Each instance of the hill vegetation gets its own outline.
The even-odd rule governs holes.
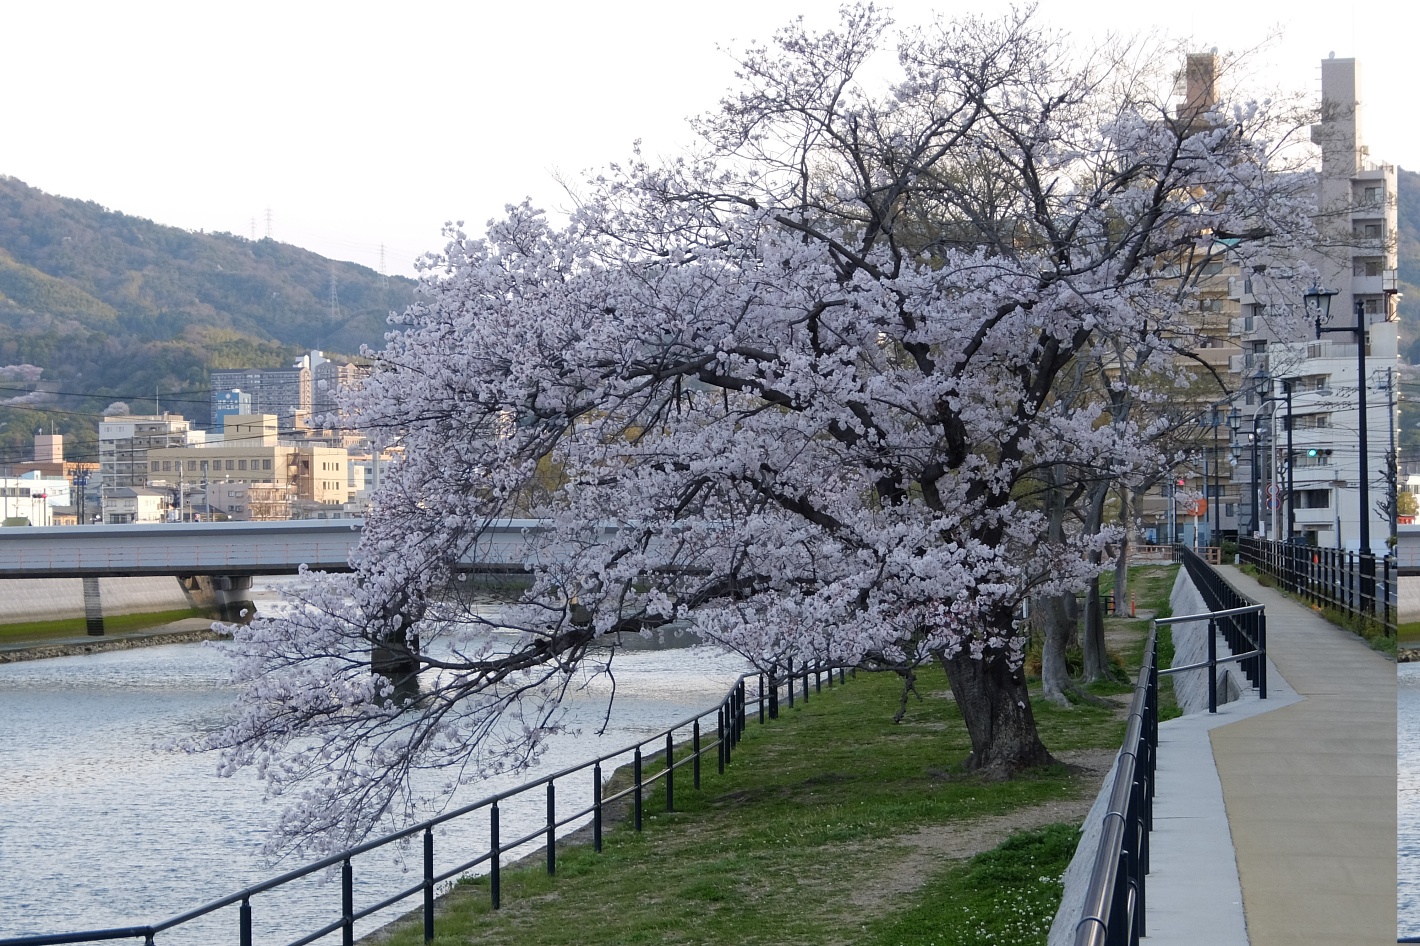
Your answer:
[[[213,368],[280,367],[310,348],[355,354],[362,345],[379,346],[389,311],[401,309],[413,299],[414,280],[384,276],[358,264],[332,261],[303,249],[269,239],[252,240],[228,233],[194,233],[106,209],[96,203],[52,196],[13,178],[0,176],[0,463],[27,457],[36,427],[65,432],[71,459],[92,452],[98,416],[115,401],[129,401],[135,413],[152,411],[152,401],[203,424],[208,420],[208,373]],[[4,372],[4,366],[29,365],[42,369],[39,382],[21,382],[21,372]],[[332,284],[339,302],[332,315]]]

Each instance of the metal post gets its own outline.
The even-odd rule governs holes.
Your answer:
[[[342,863],[342,940],[343,946],[353,946],[354,941],[353,932],[353,868],[350,860],[347,856]]]
[[[769,719],[777,719],[779,710],[778,701],[778,689],[779,685],[776,673],[777,665],[772,665],[768,672],[769,700],[769,709],[768,713]]]
[[[499,809],[496,800],[490,807],[490,884],[491,904],[493,909],[500,909],[501,905],[500,870]]]
[[[1285,500],[1287,509],[1287,534],[1280,538],[1290,546],[1295,527],[1294,463],[1293,440],[1294,417],[1293,413],[1292,390],[1293,379],[1282,379],[1287,407],[1286,436],[1286,447],[1287,483]]]
[[[700,789],[701,766],[701,735],[699,719],[696,719],[693,726],[693,785],[696,790]]]
[[[640,832],[642,828],[643,802],[642,769],[642,754],[639,744],[634,751],[634,826],[635,832]]]
[[[249,898],[243,897],[239,911],[239,946],[252,946],[252,918]]]
[[[786,677],[787,702],[790,709],[794,708],[795,695],[794,678],[793,661],[792,657],[788,662]]]
[[[668,812],[674,811],[674,768],[672,735],[668,732],[666,736],[665,757],[666,810]]]
[[[432,832],[432,826],[425,828],[423,840],[424,866],[424,884],[423,899],[424,937],[426,944],[434,939],[434,840]],[[242,946],[251,946],[248,942]]]
[[[724,732],[725,734],[725,728],[724,709],[722,705],[717,713],[717,746],[718,768],[719,774],[723,774],[725,769],[726,760]]]
[[[1207,651],[1208,655],[1208,704],[1210,713],[1216,713],[1217,709],[1216,674],[1217,647],[1216,642],[1216,622],[1211,618],[1208,623]]]
[[[593,833],[594,851],[598,853],[602,852],[602,771],[600,761],[594,765],[593,808]]]
[[[556,820],[555,789],[553,781],[548,781],[546,788],[546,838],[545,842],[546,854],[546,868],[548,876],[554,876],[556,868]]]
[[[765,722],[766,707],[765,674],[761,672],[758,676],[758,697],[757,701],[758,721],[761,725]]]

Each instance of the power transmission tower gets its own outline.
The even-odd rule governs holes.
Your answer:
[[[329,277],[329,292],[328,297],[329,317],[331,322],[335,323],[339,321],[340,317],[337,287],[337,277],[335,265],[333,263],[330,268]]]

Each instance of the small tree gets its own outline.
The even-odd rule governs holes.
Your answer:
[[[319,580],[291,615],[258,619],[237,635],[247,687],[239,718],[213,739],[231,767],[254,763],[282,790],[307,787],[283,826],[289,836],[342,840],[415,798],[405,776],[423,766],[454,772],[449,782],[526,761],[555,720],[555,705],[596,641],[681,621],[764,667],[790,659],[909,668],[926,659],[942,663],[972,742],[971,766],[1007,773],[1046,762],[1022,672],[1018,607],[1027,595],[1078,587],[1110,530],[1047,537],[1039,473],[1051,468],[1113,477],[1155,462],[1136,423],[1059,403],[1056,380],[1110,339],[1155,340],[1179,329],[1183,306],[1161,286],[1169,260],[1216,231],[1287,233],[1304,220],[1289,181],[1273,178],[1266,109],[1244,108],[1205,127],[1178,121],[1124,60],[1077,54],[1018,14],[996,22],[965,20],[899,34],[900,77],[886,95],[871,95],[856,84],[862,64],[891,37],[881,14],[859,7],[823,35],[793,25],[740,60],[740,87],[699,124],[704,151],[660,166],[638,158],[596,180],[568,226],[557,230],[529,206],[514,207],[479,240],[457,233],[424,277],[424,301],[403,315],[358,403],[360,423],[402,440],[405,457],[375,498],[351,577]],[[534,583],[497,634],[453,592],[458,561],[478,556],[487,523],[522,509],[544,520],[523,549]],[[394,677],[417,672],[417,699],[366,667],[373,647]]]

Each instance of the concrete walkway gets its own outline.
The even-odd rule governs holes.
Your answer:
[[[1269,700],[1261,701],[1250,694],[1211,717],[1205,712],[1161,725],[1155,820],[1147,894],[1148,943],[1223,946],[1301,946],[1305,944],[1384,944],[1396,941],[1396,665],[1352,635],[1232,568],[1224,574],[1240,591],[1266,606],[1269,640]]]

